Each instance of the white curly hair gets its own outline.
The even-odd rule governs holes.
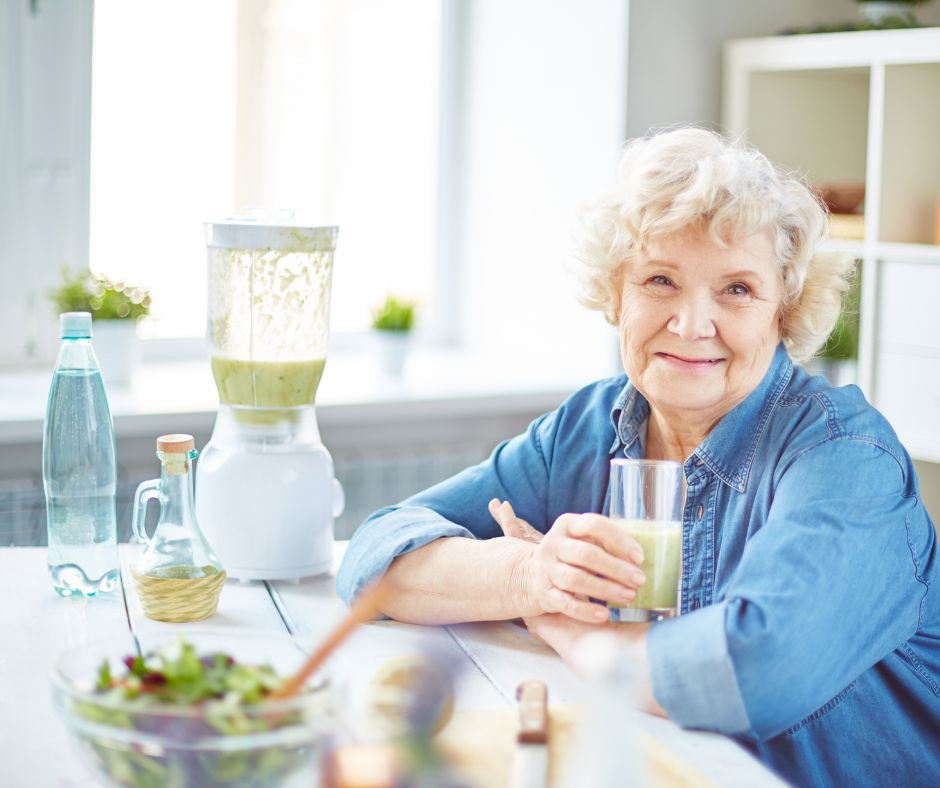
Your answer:
[[[790,356],[799,363],[812,357],[828,339],[838,317],[844,295],[854,274],[854,258],[845,254],[819,251],[827,236],[827,210],[798,176],[779,169],[754,147],[703,128],[681,127],[630,140],[622,153],[616,187],[585,212],[583,237],[575,255],[575,272],[582,284],[581,301],[586,307],[601,311],[609,323],[618,325],[624,269],[652,242],[705,231],[713,242],[726,248],[735,241],[760,232],[770,232],[781,273],[782,295],[781,334]]]

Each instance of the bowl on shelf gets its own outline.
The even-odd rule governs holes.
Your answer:
[[[822,182],[814,183],[812,189],[832,214],[851,214],[857,212],[864,199],[865,191],[865,184],[861,182]]]
[[[103,661],[107,660],[115,677],[124,673],[125,660],[137,653],[133,637],[129,635],[88,643],[63,653],[52,670],[54,704],[88,766],[109,784],[125,786],[309,786],[316,783],[324,741],[337,728],[335,694],[328,679],[314,677],[302,693],[283,701],[261,701],[251,706],[225,699],[205,701],[197,705],[179,705],[156,701],[144,691],[132,700],[96,689]],[[306,657],[291,637],[277,633],[180,628],[141,638],[140,649],[145,655],[179,653],[183,638],[206,666],[216,653],[230,656],[238,666],[270,665],[279,676],[290,676],[301,666]]]

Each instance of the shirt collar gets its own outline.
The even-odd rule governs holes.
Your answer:
[[[609,450],[609,455],[614,455],[622,448],[630,448],[637,440],[642,426],[649,417],[649,403],[629,380],[616,400],[611,411],[611,420],[615,433],[615,438]]]
[[[705,465],[727,484],[739,492],[744,492],[755,453],[771,411],[792,376],[793,365],[782,342],[777,347],[767,371],[755,390],[720,420],[695,451],[688,464]],[[629,449],[636,441],[649,415],[649,404],[629,380],[612,407],[611,420],[615,430],[615,439],[609,451],[612,456],[621,448]]]

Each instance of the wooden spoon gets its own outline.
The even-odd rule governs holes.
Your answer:
[[[346,615],[293,676],[268,697],[273,700],[282,700],[293,696],[302,688],[306,681],[325,661],[330,655],[358,625],[374,618],[379,611],[381,603],[385,595],[385,584],[379,580],[364,590],[357,596]]]

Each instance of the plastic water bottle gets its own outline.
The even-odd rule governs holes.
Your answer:
[[[567,788],[578,786],[617,786],[621,788],[643,788],[650,785],[646,757],[641,748],[637,711],[638,684],[636,670],[637,660],[632,649],[611,632],[602,630],[581,636],[571,654],[573,666],[587,681],[585,717],[578,729],[574,751],[560,783]]]
[[[49,393],[43,436],[43,477],[46,500],[48,536],[48,566],[56,592],[63,596],[79,595],[89,597],[114,590],[119,580],[115,511],[116,475],[115,448],[112,421],[104,387],[91,342],[92,324],[90,312],[70,312],[59,315],[62,343]]]

